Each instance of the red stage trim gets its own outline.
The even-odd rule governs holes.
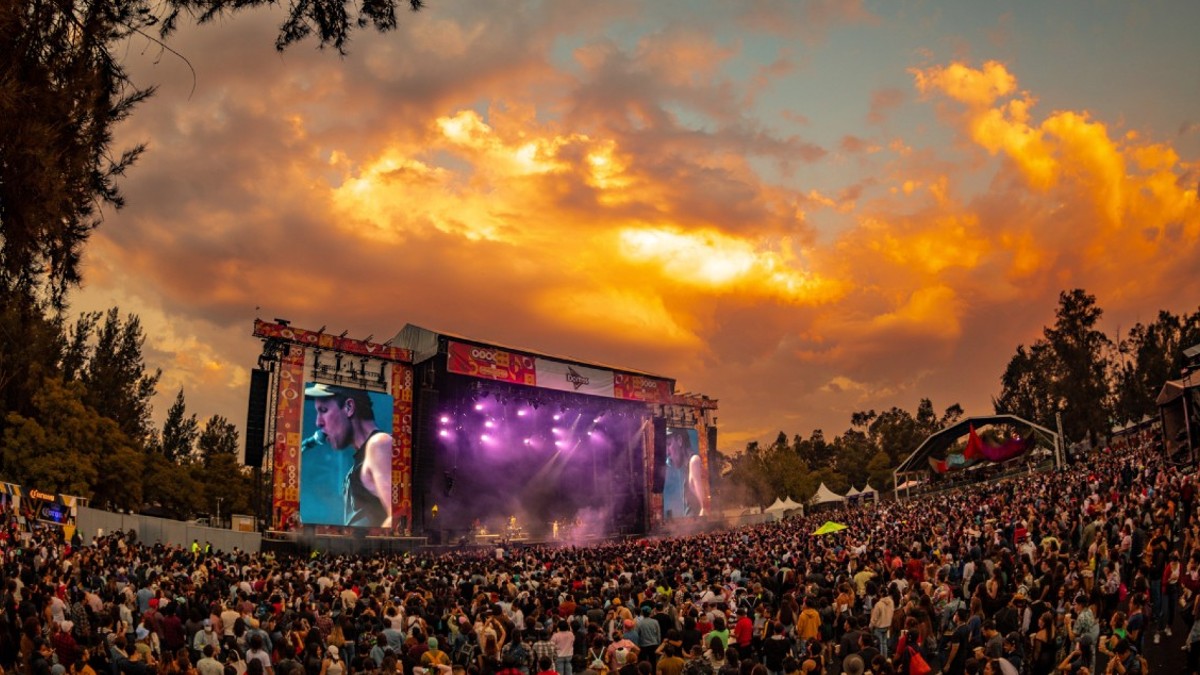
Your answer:
[[[283,528],[298,517],[299,487],[299,453],[303,403],[302,391],[305,348],[296,344],[288,349],[280,365],[277,400],[273,482],[274,488],[273,500],[276,528]]]
[[[399,364],[392,366],[391,393],[393,400],[393,441],[392,474],[393,531],[410,531],[412,522],[412,448],[414,376],[411,366]]]
[[[314,348],[325,349],[381,359],[381,360],[412,363],[412,354],[410,350],[398,347],[311,331],[255,319],[254,336],[262,338],[274,338]]]

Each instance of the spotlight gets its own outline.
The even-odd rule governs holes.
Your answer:
[[[593,423],[596,424],[597,424],[601,421],[602,415],[601,417],[597,417],[593,419]]]
[[[519,417],[523,417],[527,415],[527,410],[522,408],[517,411],[517,414]]]
[[[485,422],[485,427],[490,429],[494,427],[494,422],[490,419]]]
[[[481,403],[476,403],[474,407],[475,411],[481,411],[484,409],[484,405]]]
[[[443,429],[439,431],[439,436],[443,438],[447,438],[450,436],[450,432],[446,429]]]
[[[552,433],[557,434],[563,433],[561,429],[557,427],[553,427],[552,429]]]
[[[559,421],[561,418],[561,414],[556,414],[553,416],[553,420],[555,421]]]
[[[487,434],[482,434],[480,437],[480,441],[485,442],[491,441],[490,440],[490,436]]]
[[[525,438],[523,442],[525,446],[531,445],[531,439],[529,438]]]
[[[555,446],[560,448],[564,446],[564,442],[560,440],[556,440],[554,444]]]
[[[590,438],[593,434],[593,431],[589,430],[588,432],[587,430],[587,434]]]
[[[442,416],[441,416],[439,421],[443,424],[448,424],[450,420],[449,416],[444,415]]]

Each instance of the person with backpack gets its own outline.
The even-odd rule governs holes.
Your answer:
[[[514,670],[521,675],[529,675],[531,656],[528,648],[523,639],[521,631],[514,631],[510,641],[502,650],[501,663],[504,671]]]

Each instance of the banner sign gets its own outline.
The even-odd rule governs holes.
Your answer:
[[[272,338],[300,344],[310,348],[342,352],[376,358],[383,360],[409,363],[413,360],[411,351],[403,348],[302,329],[275,323],[271,323],[256,319],[254,325],[254,336],[262,338]]]
[[[48,502],[43,504],[38,508],[37,515],[38,520],[58,525],[62,525],[66,524],[70,516],[70,510],[66,505],[52,502]]]
[[[612,398],[614,394],[613,371],[598,369],[539,358],[536,362],[536,382],[539,387],[557,390]]]
[[[657,378],[620,373],[614,373],[614,396],[619,399],[657,403],[665,403],[671,401],[671,387],[669,381]]]
[[[450,341],[448,347],[448,368],[450,372],[474,377],[530,386],[538,386],[534,357],[526,356],[491,347],[485,347]]]
[[[561,361],[524,355],[493,347],[449,341],[447,352],[447,369],[452,373],[491,380],[568,392],[651,403],[669,403],[673,400],[670,380],[646,376],[628,374]]]

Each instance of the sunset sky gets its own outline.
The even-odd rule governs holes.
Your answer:
[[[1200,2],[792,2],[434,0],[390,34],[357,33],[345,58],[306,41],[279,55],[273,47],[281,10],[256,11],[181,32],[169,44],[188,61],[137,40],[123,53],[136,83],[161,87],[119,131],[118,148],[145,141],[150,148],[122,183],[130,205],[108,217],[87,248],[84,288],[74,296],[73,312],[117,306],[142,317],[149,365],[164,369],[155,411],[159,421],[181,386],[192,413],[245,423],[248,376],[261,347],[250,334],[255,316],[383,341],[409,323],[520,347],[668,375],[683,389],[720,399],[720,448],[728,454],[779,432],[841,434],[854,410],[961,403],[969,414],[989,414],[1002,370],[1019,343],[1030,343],[1052,320],[1059,291],[1080,286],[1098,297],[1110,336],[1165,309],[1180,313],[1200,308]]]

